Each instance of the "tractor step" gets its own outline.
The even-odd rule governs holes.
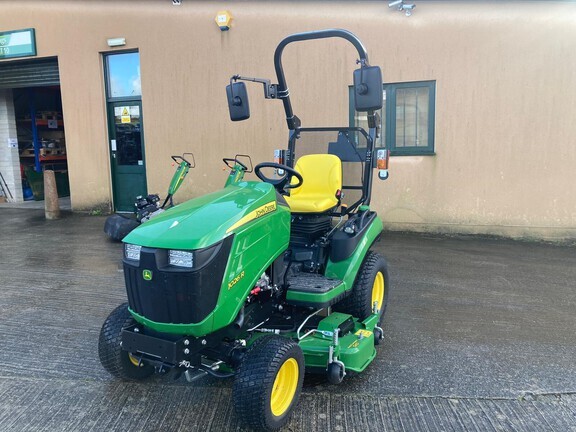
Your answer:
[[[314,273],[299,273],[288,278],[287,302],[291,304],[303,306],[318,307],[327,307],[336,303],[346,295],[345,288],[341,280],[330,278]]]
[[[288,279],[289,287],[289,291],[297,291],[311,293],[325,293],[333,289],[343,282],[340,280],[330,278],[314,273],[300,273],[300,274],[293,276]]]

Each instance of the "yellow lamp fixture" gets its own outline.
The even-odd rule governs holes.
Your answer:
[[[232,21],[232,16],[230,12],[226,10],[222,11],[218,11],[215,20],[221,31],[226,31],[230,29],[231,19]]]

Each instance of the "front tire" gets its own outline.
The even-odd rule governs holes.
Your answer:
[[[132,381],[145,379],[154,373],[154,367],[138,360],[135,356],[121,348],[121,333],[123,329],[135,324],[135,322],[128,310],[127,302],[116,308],[108,317],[104,323],[100,332],[98,347],[98,351],[101,364],[110,374],[117,378]]]
[[[378,326],[382,322],[388,301],[389,279],[387,264],[385,259],[377,253],[369,250],[360,268],[351,294],[335,307],[340,312],[347,313],[362,320],[372,314],[373,304],[377,301],[379,312]]]
[[[266,431],[277,430],[287,423],[292,412],[298,401],[302,387],[304,375],[304,357],[301,349],[297,343],[289,339],[279,336],[264,336],[255,342],[248,350],[243,359],[234,383],[233,396],[236,412],[243,423],[256,430]]]

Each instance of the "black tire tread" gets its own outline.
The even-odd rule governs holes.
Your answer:
[[[379,254],[373,251],[368,251],[359,271],[351,294],[340,302],[334,309],[340,312],[347,313],[362,320],[369,316],[372,312],[370,301],[372,293],[373,275],[374,271],[381,267],[385,272],[384,276],[385,280],[385,291],[383,305],[381,309],[381,321],[386,309],[388,296],[389,287],[387,275],[387,264],[385,259]]]
[[[235,409],[243,424],[257,431],[279,430],[288,420],[293,409],[296,405],[301,391],[304,374],[304,358],[301,350],[297,343],[290,339],[275,335],[262,337],[249,347],[240,366],[234,383],[233,398]],[[272,426],[266,414],[270,403],[268,390],[273,385],[277,372],[287,355],[299,359],[300,373],[298,386],[293,400],[293,404],[281,418],[282,420]]]
[[[98,352],[101,364],[111,375],[117,378],[130,381],[139,380],[146,378],[154,373],[154,368],[150,365],[145,365],[142,367],[136,367],[129,362],[128,353],[124,352],[120,346],[122,329],[132,325],[134,321],[128,310],[127,303],[123,303],[111,312],[101,328],[98,345]]]

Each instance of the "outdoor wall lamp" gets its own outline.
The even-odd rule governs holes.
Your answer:
[[[230,12],[226,10],[222,11],[217,12],[217,14],[215,18],[216,23],[219,27],[221,31],[226,31],[230,29],[230,25],[232,18],[232,16]]]
[[[113,47],[122,46],[126,45],[126,39],[124,38],[111,38],[106,40],[109,47]]]
[[[410,16],[412,14],[412,10],[417,6],[414,4],[404,4],[404,0],[395,0],[388,3],[389,8],[396,7],[400,11],[405,11],[406,16]]]

